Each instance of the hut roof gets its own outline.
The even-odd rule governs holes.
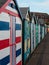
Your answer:
[[[35,16],[38,16],[40,18],[48,18],[48,14],[46,13],[36,12],[32,12],[30,13],[31,15],[35,14]]]
[[[20,11],[23,18],[25,18],[28,10],[30,8],[28,7],[20,7]]]
[[[0,0],[0,8],[8,1],[6,0]]]

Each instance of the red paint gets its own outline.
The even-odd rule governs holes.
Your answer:
[[[16,37],[16,44],[20,42],[21,42],[21,37]]]
[[[0,40],[0,50],[5,48],[11,46],[18,44],[20,41],[21,43],[21,37],[16,37],[16,42],[14,44],[10,44],[9,39],[4,40]]]
[[[20,43],[18,42],[21,42],[21,37],[16,37],[16,39],[15,43],[9,45],[12,46]]]
[[[19,15],[18,14],[6,9],[1,9],[1,11],[9,14],[13,16],[19,17]]]
[[[7,5],[11,2],[11,0],[7,0],[7,1],[0,9],[0,13],[3,12],[3,11]]]
[[[7,1],[1,8],[1,9],[5,9],[5,7],[13,0],[7,0]]]
[[[0,9],[0,13],[3,12],[7,13],[13,16],[19,17],[19,14],[13,12],[9,10],[5,9],[7,5],[12,1],[10,0],[8,0]]]
[[[8,45],[11,46],[16,45],[16,43],[15,43],[11,44]]]
[[[0,43],[0,50],[5,48],[9,46],[9,39],[5,39],[7,40],[1,40]]]
[[[22,65],[22,64],[21,60],[18,64],[15,65]]]

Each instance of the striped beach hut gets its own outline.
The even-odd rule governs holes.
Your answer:
[[[21,17],[18,6],[16,0],[0,0],[0,65],[22,65],[22,21]]]

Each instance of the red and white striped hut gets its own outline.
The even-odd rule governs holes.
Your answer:
[[[18,6],[16,0],[0,0],[0,64],[3,65],[22,65],[22,21],[21,17]]]

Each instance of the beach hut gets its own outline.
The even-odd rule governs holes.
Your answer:
[[[23,60],[25,64],[28,58],[29,58],[30,52],[30,14],[29,7],[20,7],[21,14],[23,21],[23,33],[22,31],[23,35]]]
[[[19,9],[17,3],[17,1],[15,0],[0,0],[0,65],[22,65],[22,20]]]
[[[45,24],[44,19],[39,19],[38,22],[40,25],[40,41],[44,38],[45,26]]]
[[[36,30],[35,29],[35,24],[36,22],[35,17],[36,19],[35,15],[35,13],[34,15],[31,11],[30,13],[31,19],[31,54],[32,54],[36,46],[36,42],[35,39],[36,41],[35,34]]]

